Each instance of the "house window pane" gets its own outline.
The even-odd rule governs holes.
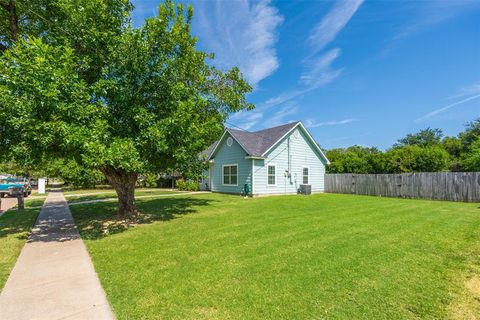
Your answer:
[[[273,185],[275,184],[275,177],[273,176],[268,176],[268,184]]]
[[[237,185],[238,177],[238,170],[237,165],[232,165],[230,166],[224,166],[223,169],[223,184],[226,185]]]
[[[309,172],[308,168],[303,168],[303,184],[309,184]]]
[[[274,166],[268,166],[268,180],[267,180],[269,185],[275,185],[276,183],[276,167]]]

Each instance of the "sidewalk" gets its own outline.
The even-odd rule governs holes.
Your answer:
[[[67,203],[61,192],[51,192],[47,198],[30,237],[23,249],[9,278],[0,296],[0,320],[14,319],[18,320],[25,319],[114,319],[114,317],[89,256],[77,230]]]
[[[2,213],[8,210],[14,206],[17,205],[17,200],[18,199],[14,198],[5,197],[0,200],[1,204],[0,205],[0,215],[2,215]]]

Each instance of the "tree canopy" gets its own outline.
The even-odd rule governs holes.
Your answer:
[[[449,136],[443,137],[442,129],[436,129],[427,128],[416,133],[408,134],[403,138],[398,140],[390,149],[384,152],[376,148],[355,146],[328,150],[327,155],[332,164],[327,167],[327,172],[334,173],[392,173],[415,172],[460,171],[480,171],[480,118],[467,124],[465,130],[456,137]]]
[[[17,40],[10,36],[8,27],[1,29],[5,49],[0,64],[0,117],[2,157],[28,166],[61,158],[88,168],[100,170],[119,194],[119,213],[130,217],[138,213],[134,200],[134,188],[138,175],[143,172],[167,170],[173,168],[191,167],[191,162],[197,160],[197,154],[214,141],[223,129],[223,123],[232,112],[254,108],[244,97],[252,88],[243,78],[237,67],[223,72],[208,63],[214,56],[196,49],[197,39],[189,33],[194,10],[168,1],[160,5],[157,17],[147,19],[141,28],[133,28],[129,22],[131,6],[126,0],[58,0],[48,2],[33,10],[44,10],[39,15],[50,17],[45,21],[39,17],[43,31],[31,31],[33,27],[20,27]],[[23,7],[18,7],[19,12],[30,12]]]
[[[431,127],[426,129],[422,130],[417,133],[412,134],[408,134],[403,138],[398,140],[394,147],[412,146],[415,145],[424,147],[436,145],[440,143],[443,136],[442,130],[438,128],[432,129]]]

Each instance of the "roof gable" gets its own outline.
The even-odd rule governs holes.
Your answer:
[[[310,134],[306,129],[301,122],[298,121],[254,132],[227,128],[224,132],[219,140],[210,146],[205,152],[205,153],[209,154],[209,160],[213,157],[217,149],[223,142],[225,136],[228,132],[240,145],[244,149],[248,156],[257,157],[263,157],[281,140],[294,130],[297,126],[301,127],[317,150],[327,163],[330,163],[318,145]]]
[[[298,122],[295,126],[281,137],[281,138],[262,154],[262,157],[267,156],[267,154],[274,150],[277,146],[281,144],[284,139],[290,135],[293,134],[294,130],[297,128],[303,132],[306,137],[307,142],[313,150],[313,151],[317,153],[320,158],[324,160],[325,164],[330,164],[330,162],[326,156],[323,151],[315,140],[311,135],[310,133],[301,122]]]

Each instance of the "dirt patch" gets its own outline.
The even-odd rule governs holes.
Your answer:
[[[479,299],[480,301],[480,277],[478,276],[474,276],[466,282],[466,287],[474,297],[475,299]]]
[[[450,305],[449,309],[452,319],[473,320],[480,320],[480,276],[474,276],[464,282],[465,289],[463,293]]]

